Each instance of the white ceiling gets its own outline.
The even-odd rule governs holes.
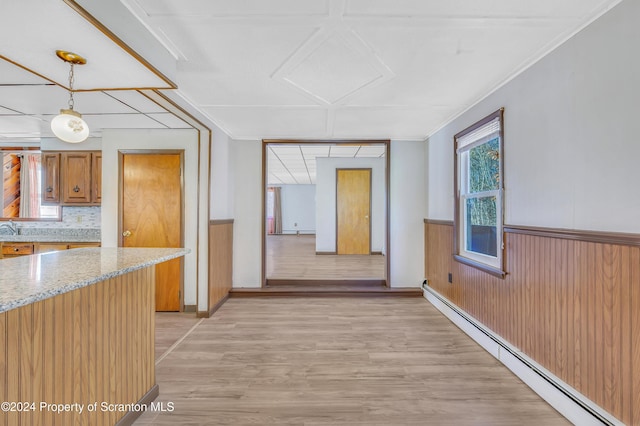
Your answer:
[[[377,144],[367,145],[353,145],[324,143],[320,144],[287,144],[281,145],[269,143],[267,153],[267,164],[268,176],[267,180],[269,185],[290,184],[316,184],[316,158],[380,158],[386,156],[386,146]]]
[[[241,0],[104,0],[98,3],[87,0],[20,0],[0,3],[0,55],[9,62],[0,60],[0,141],[51,136],[47,123],[67,102],[67,66],[54,55],[56,49],[70,50],[87,57],[89,64],[76,68],[76,89],[92,91],[76,93],[76,110],[81,111],[96,137],[103,128],[156,128],[187,127],[138,91],[114,89],[152,88],[167,90],[175,82],[179,98],[189,103],[185,107],[214,123],[235,139],[292,138],[317,139],[423,139],[621,0]],[[140,27],[175,57],[175,72],[170,81],[153,72],[67,4],[103,7],[93,15],[99,22],[107,23],[108,11],[121,7],[140,28],[133,28],[123,16],[111,30],[123,40],[142,40]]]

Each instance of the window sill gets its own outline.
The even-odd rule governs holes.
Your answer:
[[[456,261],[463,264],[473,267],[489,274],[498,278],[504,279],[506,275],[506,272],[502,270],[485,264],[462,256],[455,254],[453,256]]]

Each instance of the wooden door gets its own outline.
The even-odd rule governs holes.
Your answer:
[[[180,247],[182,243],[182,201],[181,154],[122,154],[122,230],[123,234],[122,247]],[[181,257],[156,265],[156,311],[179,311],[181,306],[180,299],[180,291],[182,284],[182,268]]]
[[[371,169],[337,169],[336,182],[337,235],[337,254],[370,254],[370,238],[371,230],[370,221],[371,199]]]

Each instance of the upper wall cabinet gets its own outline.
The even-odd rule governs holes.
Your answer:
[[[42,172],[43,180],[43,204],[59,204],[63,206],[77,206],[100,205],[101,199],[101,165],[102,153],[97,151],[67,151],[65,152],[43,152]],[[56,164],[55,157],[59,158],[58,163],[59,171],[54,171]],[[60,194],[57,202],[53,194]]]
[[[41,169],[42,183],[42,200],[43,204],[58,204],[60,201],[59,187],[60,177],[60,153],[47,153],[43,152],[41,156],[41,163],[42,171]]]

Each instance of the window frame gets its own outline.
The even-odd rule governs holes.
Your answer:
[[[506,277],[505,265],[504,212],[504,195],[505,191],[504,176],[504,108],[501,108],[454,135],[454,192],[455,196],[454,215],[454,251],[453,256],[456,261],[476,268],[497,277],[502,278]],[[462,177],[461,178],[463,156],[461,154],[490,141],[490,139],[484,142],[478,143],[481,138],[467,143],[463,146],[464,150],[459,153],[458,147],[460,139],[469,134],[496,120],[497,118],[499,122],[498,130],[499,146],[499,186],[497,190],[493,190],[471,194],[461,191]],[[466,219],[461,216],[465,211],[466,201],[471,198],[481,198],[488,196],[496,196],[496,227],[497,253],[496,257],[466,250],[462,242],[462,238],[466,237],[467,227]]]

